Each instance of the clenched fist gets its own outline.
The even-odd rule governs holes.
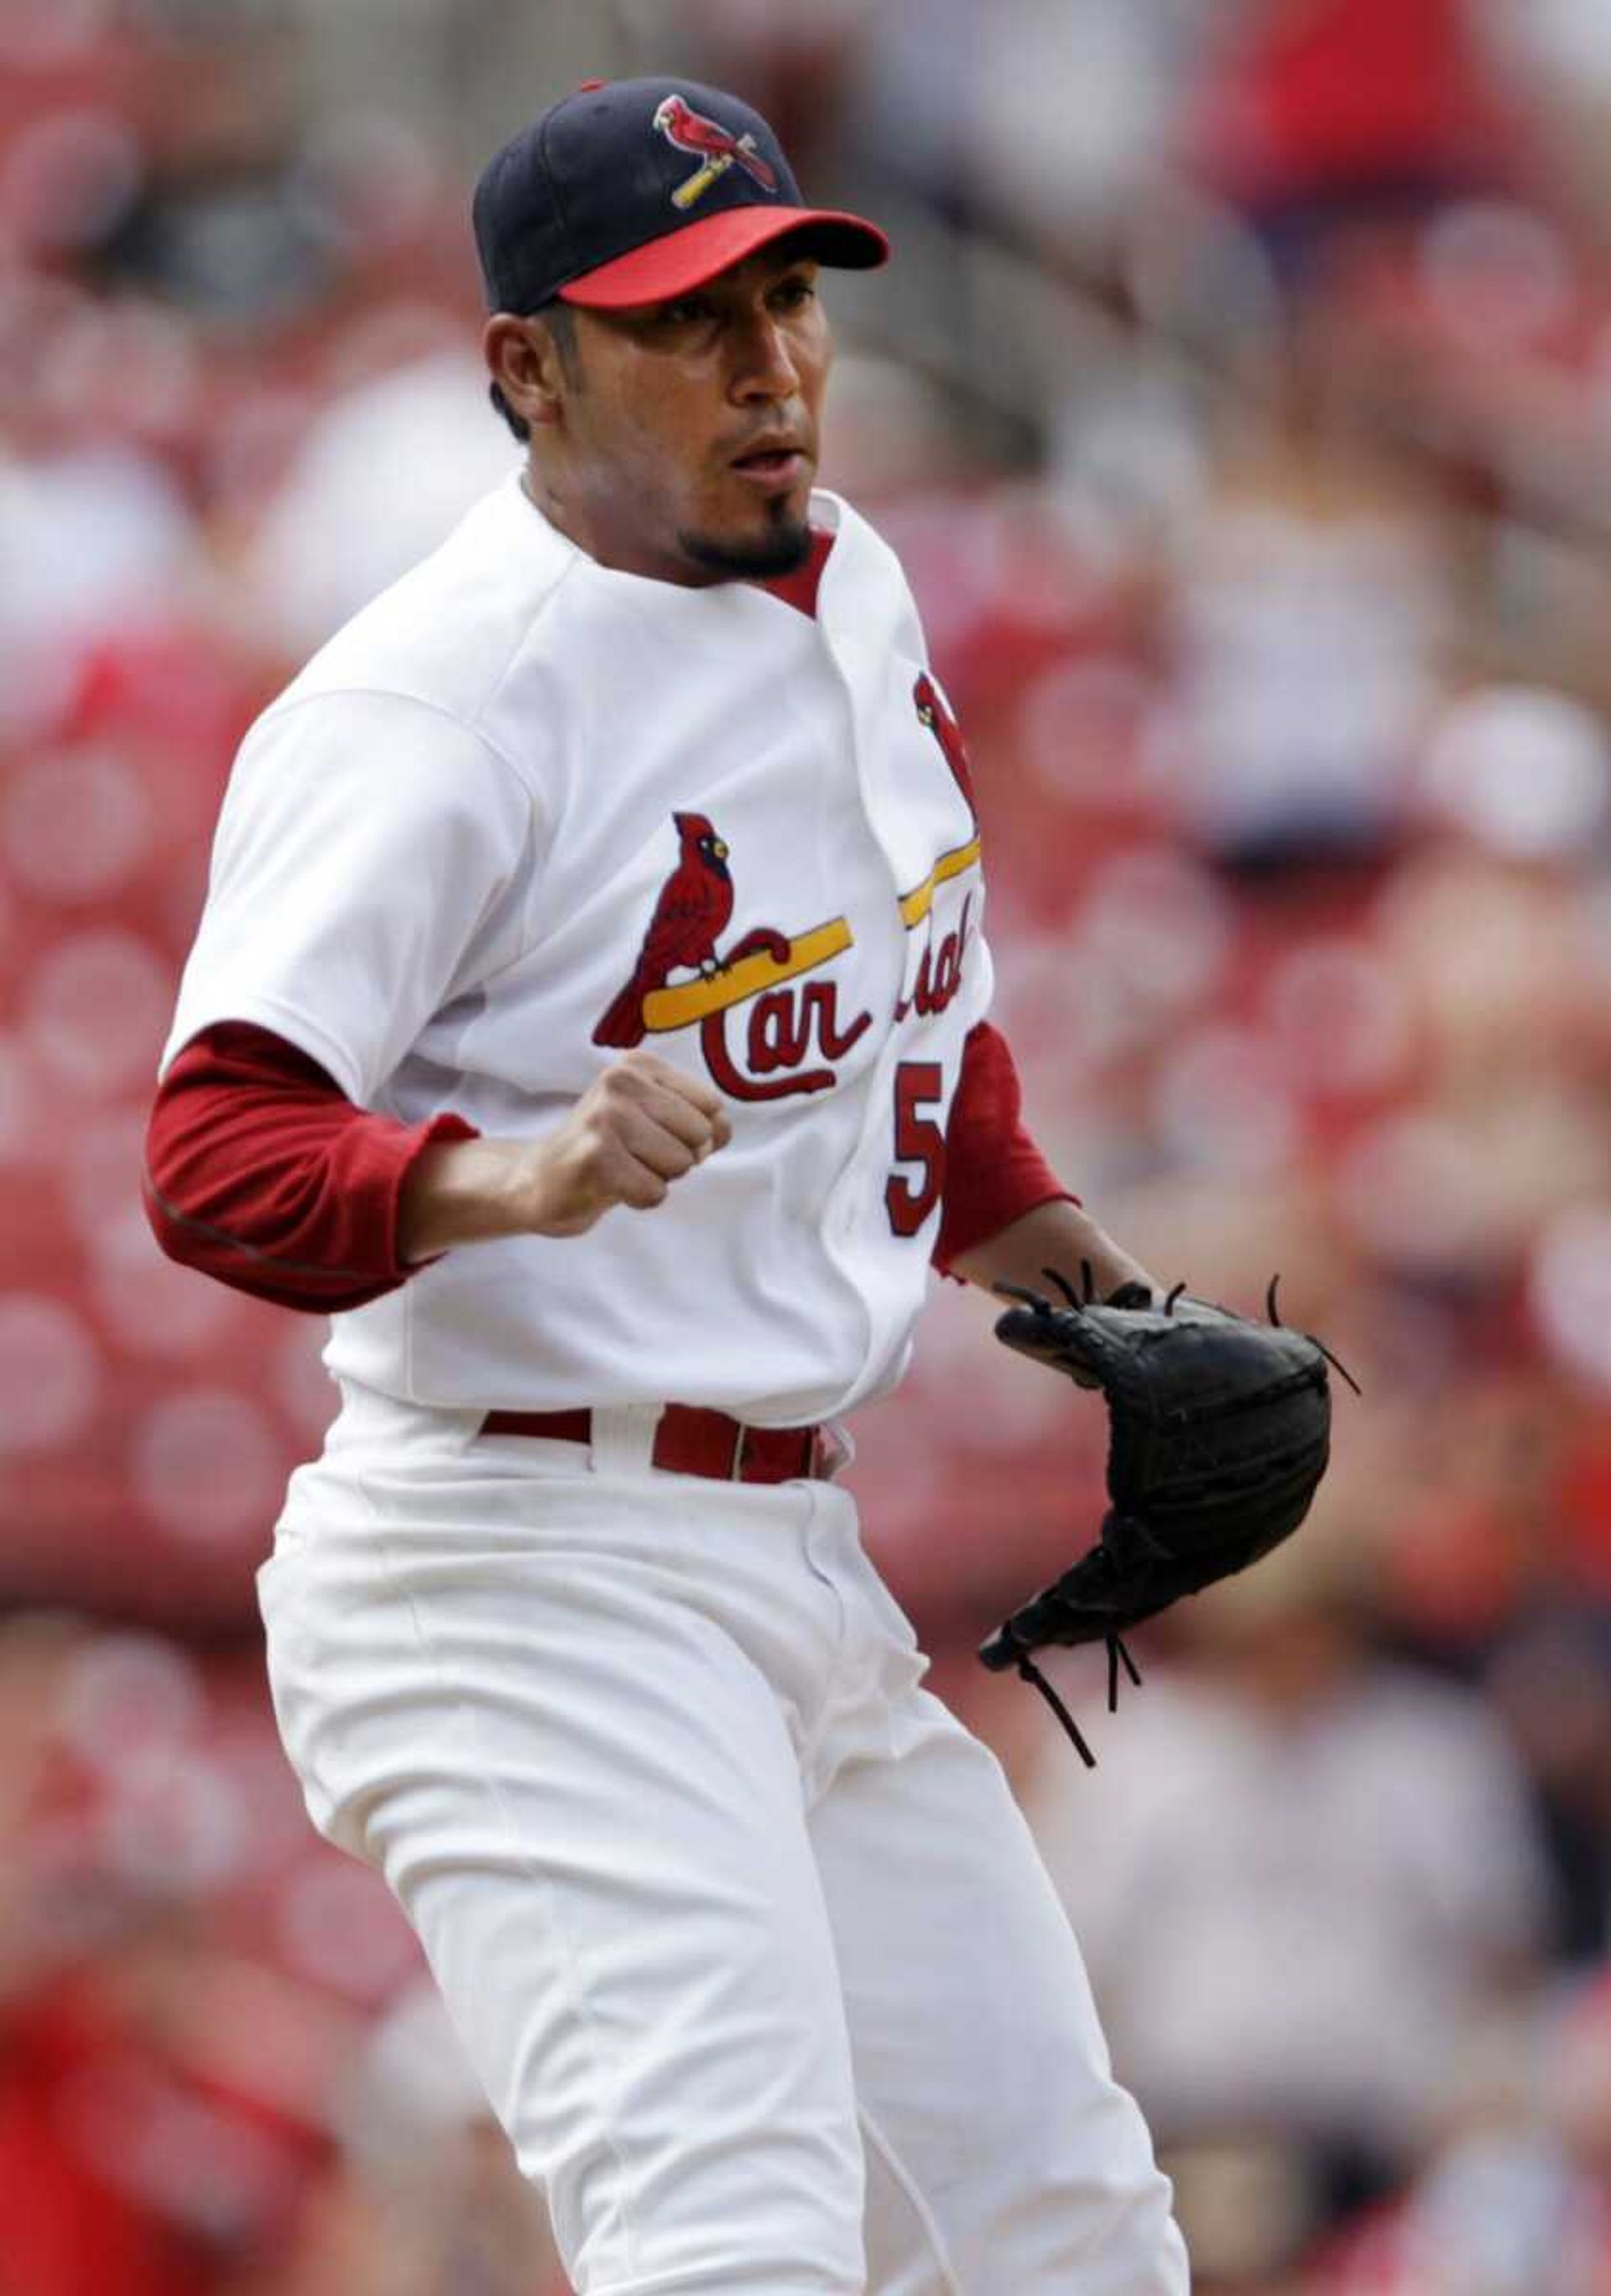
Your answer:
[[[591,1085],[565,1119],[543,1138],[529,1142],[487,1140],[445,1144],[425,1150],[409,1174],[398,1209],[398,1252],[409,1263],[429,1257],[457,1243],[520,1233],[568,1238],[584,1233],[616,1205],[649,1210],[665,1201],[672,1185],[726,1144],[732,1132],[721,1098],[709,1086],[686,1076],[650,1053],[628,1050]]]
[[[555,1236],[581,1234],[617,1203],[647,1210],[663,1202],[672,1185],[732,1136],[722,1099],[713,1088],[684,1075],[651,1054],[632,1049],[595,1080],[563,1124],[530,1151],[532,1169],[522,1177],[530,1193],[522,1228]]]

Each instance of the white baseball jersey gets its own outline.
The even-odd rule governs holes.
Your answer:
[[[414,1403],[539,1409],[677,1401],[722,1408],[755,1423],[801,1423],[839,1413],[895,1384],[907,1360],[939,1216],[945,1131],[966,1035],[989,1004],[977,832],[954,723],[928,673],[919,617],[895,555],[846,504],[818,494],[813,521],[836,529],[813,619],[753,583],[681,587],[602,567],[552,529],[515,477],[477,506],[442,547],[343,629],[251,729],[235,765],[217,831],[207,907],[184,977],[163,1067],[197,1031],[228,1018],[256,1022],[299,1046],[360,1105],[413,1123],[451,1108],[491,1136],[531,1137],[550,1128],[631,1041],[724,1092],[734,1136],[648,1215],[617,1208],[582,1237],[506,1239],[456,1248],[388,1296],[332,1318],[331,1373]]]

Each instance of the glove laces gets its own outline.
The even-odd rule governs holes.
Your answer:
[[[1048,1703],[1088,1770],[1097,1767],[1096,1757],[1062,1699],[1027,1652],[1019,1656],[1017,1670],[1022,1679],[1031,1684]],[[1118,1631],[1110,1628],[1105,1637],[1108,1663],[1108,1711],[1117,1712],[1118,1671],[1121,1661],[1133,1686],[1141,1687],[1143,1680]]]

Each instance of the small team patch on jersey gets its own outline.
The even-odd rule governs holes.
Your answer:
[[[934,734],[977,829],[977,811],[969,760],[960,725],[939,685],[926,671],[919,675],[912,686],[912,698],[919,721]]]
[[[970,771],[960,726],[937,684],[925,671],[913,682],[912,701],[920,723],[933,734],[972,817],[974,834],[968,840],[940,854],[924,879],[898,898],[902,921],[909,932],[928,916],[938,888],[981,862],[981,843]]]

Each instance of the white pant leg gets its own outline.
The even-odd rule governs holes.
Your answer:
[[[260,1578],[276,1710],[316,1824],[383,1872],[417,1929],[446,2002],[526,2173],[545,2189],[566,2267],[582,2296],[857,2296],[863,2286],[862,2155],[833,1948],[805,1821],[797,1752],[812,1734],[842,1627],[842,1604],[804,1551],[814,1502],[799,1488],[759,1493],[662,1477],[638,1485],[589,1478],[470,1485],[447,1467],[435,1483],[417,1465],[407,1480],[351,1476],[372,1509],[365,1521],[335,1482],[304,1480],[293,1527]]]
[[[841,1669],[863,1687],[835,1717],[821,1748],[827,1772],[808,1820],[834,1933],[867,2148],[869,2288],[879,2296],[1186,2296],[1187,2257],[1138,2107],[1115,2081],[1076,1940],[995,1759],[916,1683],[909,1631],[860,1550],[846,1498],[832,1494],[843,1512],[841,1577],[867,1652],[860,1670]]]

